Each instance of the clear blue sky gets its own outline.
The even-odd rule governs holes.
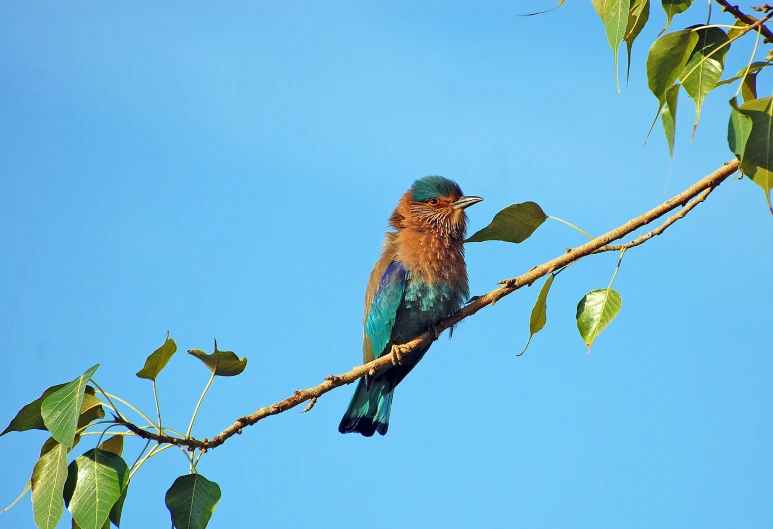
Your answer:
[[[730,86],[710,96],[694,143],[689,143],[693,103],[682,93],[673,167],[660,128],[642,145],[657,106],[644,77],[645,52],[666,20],[657,2],[649,26],[635,47],[630,89],[615,93],[611,50],[590,2],[573,1],[545,16],[519,19],[518,14],[551,7],[535,2],[171,2],[156,4],[3,2],[0,6],[0,245],[0,322],[5,362],[0,394],[0,427],[49,385],[72,379],[97,362],[101,386],[153,412],[151,384],[133,376],[169,330],[182,349],[211,349],[212,338],[250,360],[243,376],[215,381],[193,434],[210,438],[237,418],[356,365],[361,359],[361,306],[365,284],[396,200],[418,176],[442,173],[485,201],[469,210],[472,231],[482,228],[503,206],[528,200],[599,235],[675,194],[731,158],[725,139]],[[537,288],[525,289],[463,322],[451,341],[444,336],[396,393],[390,430],[383,439],[340,435],[336,429],[353,388],[328,393],[308,415],[293,411],[268,419],[204,457],[199,471],[221,485],[223,495],[210,527],[293,527],[756,528],[773,526],[772,330],[770,316],[773,221],[759,188],[748,181],[730,181],[666,234],[627,254],[615,284],[623,299],[623,310],[587,356],[574,322],[576,304],[586,292],[608,285],[617,255],[589,258],[559,276],[549,297],[547,326],[520,359]],[[480,294],[583,241],[581,234],[549,222],[524,244],[484,243],[466,247],[472,294]],[[170,450],[147,464],[131,484],[122,527],[168,527],[164,492],[187,468],[184,458]],[[182,352],[158,379],[165,421],[183,430],[209,372]],[[7,506],[23,488],[46,434],[29,432],[1,437],[0,503]],[[29,497],[0,519],[0,528],[33,528]],[[675,29],[705,20],[705,1],[674,20]],[[731,49],[728,70],[734,73],[747,57]],[[141,448],[136,441],[127,447],[127,460]],[[76,451],[93,447],[91,436]],[[715,21],[729,21],[715,8]],[[770,73],[758,84],[770,88]]]

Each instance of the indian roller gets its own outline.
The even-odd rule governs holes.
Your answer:
[[[391,353],[393,364],[359,380],[355,392],[339,426],[339,433],[356,432],[368,437],[377,432],[383,436],[387,432],[394,389],[409,373],[429,349],[429,344],[402,360],[398,346],[410,341],[430,329],[436,337],[435,325],[461,308],[469,296],[469,291],[463,245],[466,234],[466,208],[482,200],[476,196],[465,196],[457,183],[441,176],[428,176],[415,181],[403,196],[389,219],[389,225],[397,231],[386,232],[382,254],[372,270],[366,290],[363,329],[363,359],[365,363]]]

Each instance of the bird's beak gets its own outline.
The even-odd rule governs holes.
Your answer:
[[[463,196],[449,205],[455,208],[462,210],[472,205],[482,201],[483,198],[476,196]]]

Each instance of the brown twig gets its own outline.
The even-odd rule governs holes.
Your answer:
[[[722,8],[722,10],[728,12],[738,20],[747,24],[755,27],[759,26],[760,31],[765,38],[763,43],[773,43],[773,32],[763,24],[772,17],[768,16],[759,20],[753,16],[747,14],[741,11],[738,6],[733,6],[726,0],[715,0]],[[748,30],[753,29],[747,27]]]
[[[704,201],[707,197],[716,187],[710,187],[704,191],[688,204],[678,213],[670,217],[659,227],[641,236],[634,240],[624,244],[610,245],[603,246],[593,253],[600,253],[610,251],[618,251],[631,248],[642,244],[648,240],[663,233],[666,229],[677,221],[685,217],[688,212],[700,203]]]
[[[417,338],[401,346],[402,358],[410,355],[423,344],[434,339],[437,333],[447,329],[489,305],[493,305],[500,299],[552,272],[593,253],[615,241],[652,222],[681,205],[688,204],[683,210],[658,228],[662,232],[666,227],[685,215],[694,206],[703,201],[710,191],[739,169],[739,161],[734,159],[679,194],[640,216],[607,233],[565,253],[554,259],[534,268],[518,277],[501,281],[502,286],[480,297]],[[369,373],[391,365],[393,359],[387,354],[371,362],[356,367],[350,371],[339,375],[330,375],[320,384],[304,390],[297,391],[290,397],[277,403],[258,409],[254,413],[240,418],[217,435],[210,439],[179,438],[143,430],[131,423],[116,419],[141,438],[185,447],[189,449],[211,449],[221,445],[229,438],[236,434],[240,434],[245,426],[250,426],[265,418],[285,411],[308,401],[314,401],[319,397],[337,387],[352,383]]]

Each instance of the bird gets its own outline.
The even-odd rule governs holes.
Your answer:
[[[414,181],[410,188],[400,199],[388,222],[394,230],[386,232],[381,256],[373,267],[366,289],[363,328],[363,360],[365,364],[379,357],[392,354],[392,364],[360,379],[339,427],[341,433],[358,433],[370,438],[376,432],[382,435],[387,434],[394,390],[422,358],[431,345],[425,345],[403,360],[398,346],[406,343],[429,330],[437,338],[436,324],[460,309],[470,295],[463,247],[467,222],[466,208],[483,200],[477,196],[465,196],[457,182],[441,176],[427,176]]]

